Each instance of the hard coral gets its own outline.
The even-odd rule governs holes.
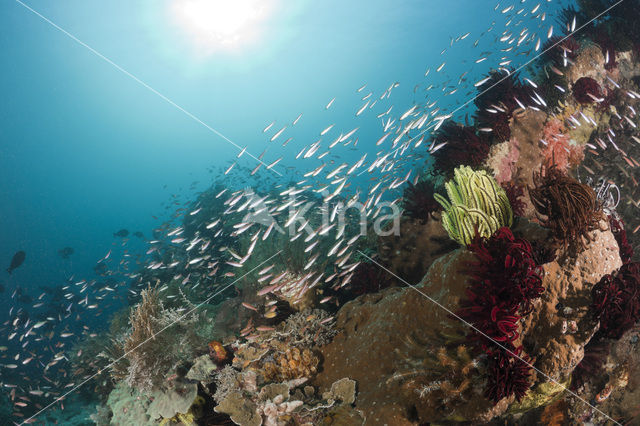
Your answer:
[[[287,349],[284,353],[276,354],[272,360],[265,361],[262,366],[265,380],[274,382],[278,382],[301,378],[311,378],[316,374],[319,363],[319,359],[309,348],[302,348],[295,347]]]
[[[565,248],[571,243],[577,243],[579,248],[584,246],[582,236],[589,241],[588,233],[592,230],[597,228],[599,221],[603,216],[598,204],[595,191],[587,185],[583,184],[561,172],[558,168],[553,165],[547,168],[543,167],[539,173],[535,173],[533,179],[535,187],[529,189],[530,198],[544,227],[550,228],[553,234],[558,241],[562,242]]]
[[[478,167],[485,159],[489,152],[489,144],[484,135],[477,135],[474,127],[461,125],[452,121],[448,121],[442,125],[435,137],[435,145],[446,142],[446,145],[432,154],[435,160],[435,168],[446,176],[450,176],[455,168],[462,165]]]
[[[596,102],[597,99],[604,98],[605,94],[597,81],[589,77],[580,77],[573,85],[572,92],[575,99],[582,104],[590,104]]]
[[[506,194],[493,178],[484,171],[475,171],[468,167],[463,166],[455,169],[454,178],[445,184],[449,200],[439,194],[435,194],[435,198],[443,207],[442,223],[452,239],[463,245],[469,244],[474,238],[476,233],[483,237],[489,237],[498,229],[503,226],[511,226],[513,219],[513,213]]]
[[[584,147],[571,142],[571,138],[566,134],[566,130],[562,122],[556,118],[552,118],[545,123],[544,130],[544,141],[546,145],[542,151],[546,164],[555,164],[560,171],[565,172],[572,166],[576,166],[581,163],[584,157]]]
[[[431,217],[432,213],[440,209],[441,207],[436,201],[434,197],[435,191],[435,184],[429,179],[420,180],[416,185],[409,182],[403,193],[403,206],[405,214],[415,219],[426,221]]]
[[[592,297],[593,301],[591,308],[595,318],[600,321],[600,333],[609,338],[618,339],[637,322],[640,320],[640,263],[630,262],[623,265],[615,275],[607,274],[592,288]]]

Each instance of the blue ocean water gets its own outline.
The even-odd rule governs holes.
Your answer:
[[[120,229],[142,232],[147,240],[159,226],[214,182],[235,186],[285,184],[322,163],[318,159],[296,160],[295,155],[305,146],[317,140],[321,131],[332,124],[343,133],[359,126],[357,149],[344,148],[333,154],[336,164],[356,162],[365,152],[373,159],[379,149],[374,143],[382,135],[381,122],[372,111],[355,116],[369,90],[378,95],[395,83],[399,83],[387,102],[398,116],[413,106],[437,99],[443,114],[454,110],[476,94],[474,84],[502,62],[504,54],[493,50],[509,19],[535,22],[533,17],[500,13],[511,3],[480,0],[409,0],[393,2],[355,0],[311,2],[275,0],[255,42],[232,50],[208,52],[193,42],[172,17],[171,1],[31,1],[27,2],[7,1],[0,4],[0,47],[3,65],[0,69],[0,197],[0,262],[5,269],[18,249],[26,252],[26,261],[10,275],[0,271],[0,282],[6,290],[0,296],[0,324],[8,320],[11,307],[34,313],[33,303],[18,303],[12,296],[17,287],[36,300],[43,287],[62,287],[70,282],[95,279],[93,268],[108,252],[114,263],[145,254],[146,243],[130,234],[126,241],[113,235]],[[244,148],[256,157],[263,153],[266,165],[284,157],[274,168],[282,177],[262,168],[253,176],[248,175],[257,163],[246,154],[237,161],[243,177],[228,181],[223,172]],[[69,320],[69,330],[105,328],[104,320],[74,306],[77,315]],[[530,45],[508,53],[513,68],[523,65],[537,54]],[[100,309],[110,312],[125,303],[126,289],[120,289]],[[7,355],[21,352],[20,341],[3,342],[12,329],[3,325],[0,346],[8,346]],[[565,2],[542,2],[550,22]],[[268,139],[286,124],[289,128],[273,143]],[[66,260],[57,254],[65,246],[75,251]],[[350,189],[367,185],[369,176],[363,175]],[[399,174],[406,173],[421,160],[411,160]],[[464,107],[454,115],[462,120],[468,109]],[[529,0],[520,2],[530,10],[536,3]],[[290,136],[294,139],[284,147],[280,144]],[[203,122],[233,142],[203,126]],[[294,128],[290,124],[301,114],[301,119]],[[468,32],[468,38],[451,43]],[[458,86],[456,94],[443,96]],[[262,129],[275,122],[267,134]]]

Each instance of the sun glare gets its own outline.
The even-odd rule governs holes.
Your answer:
[[[172,0],[170,13],[176,22],[187,34],[201,51],[206,54],[224,50],[235,50],[258,41],[263,30],[262,26],[273,10],[275,0]]]

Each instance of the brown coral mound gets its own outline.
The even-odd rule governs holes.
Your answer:
[[[566,247],[571,243],[575,243],[580,247],[584,247],[583,237],[590,242],[588,233],[598,227],[598,223],[603,217],[595,191],[590,187],[559,171],[554,164],[534,174],[534,188],[529,189],[530,197],[533,204],[543,225],[551,230],[554,237]]]
[[[306,377],[307,378],[315,376],[319,362],[319,358],[310,349],[306,348],[301,349],[297,347],[287,349],[284,353],[276,354],[272,360],[264,362],[263,369],[265,379],[270,382],[279,382]]]

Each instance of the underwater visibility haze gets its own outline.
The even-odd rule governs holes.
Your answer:
[[[209,425],[640,424],[640,265],[639,261],[640,97],[640,3],[636,0],[423,0],[383,1],[201,0],[78,1],[7,0],[0,4],[0,94],[0,263],[0,424],[127,425]]]

